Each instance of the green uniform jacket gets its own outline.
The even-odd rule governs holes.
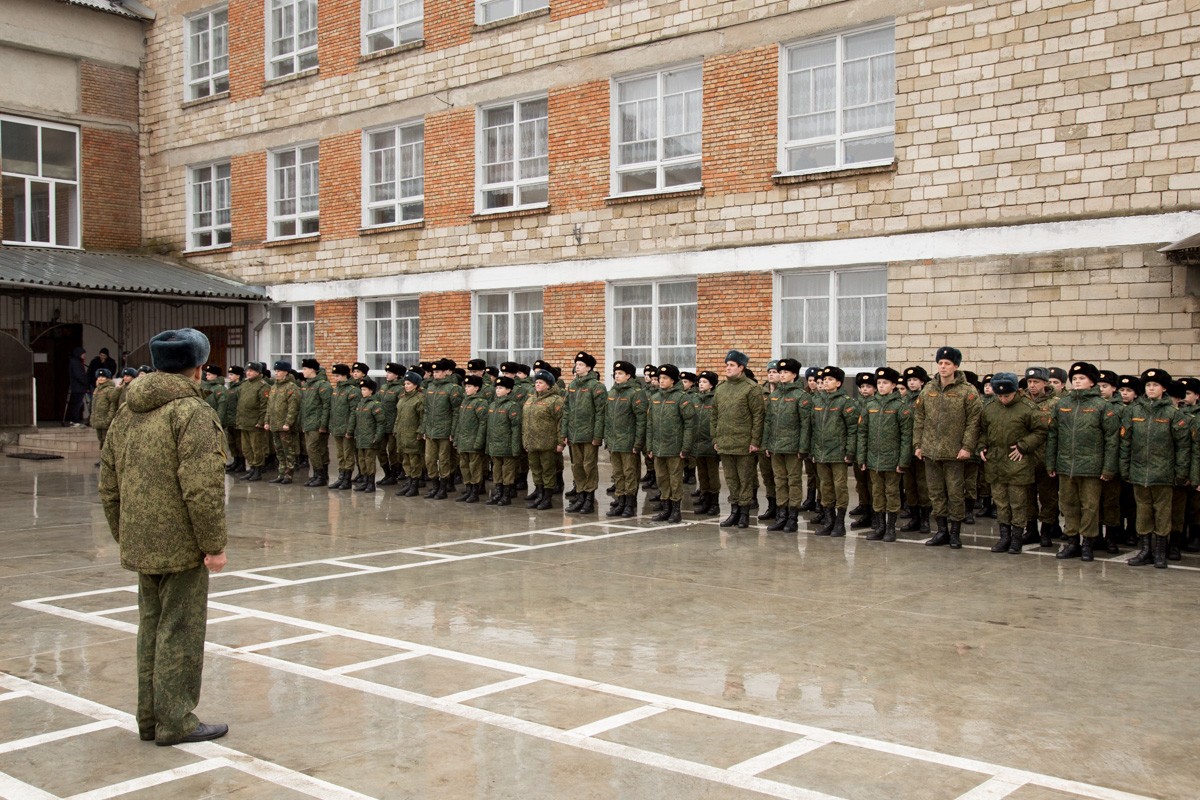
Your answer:
[[[606,422],[607,390],[594,371],[572,380],[566,391],[563,420],[560,431],[561,437],[572,443],[603,442]]]
[[[452,437],[456,450],[461,453],[483,453],[486,443],[489,401],[478,393],[470,397],[465,397],[455,418]]]
[[[311,379],[305,379],[300,389],[300,419],[301,429],[305,432],[312,433],[329,430],[333,391],[329,381],[319,373]]]
[[[924,386],[914,403],[913,443],[915,449],[921,449],[923,457],[938,460],[956,460],[960,449],[964,449],[971,453],[975,452],[978,442],[982,404],[979,394],[960,371],[956,371],[954,380],[948,387],[942,387],[937,375]]]
[[[421,431],[429,439],[448,439],[451,435],[455,416],[464,396],[463,388],[454,380],[450,378],[426,380],[421,387],[425,397],[425,405]]]
[[[518,405],[523,407],[525,402],[529,396],[535,393],[535,389],[534,382],[529,377],[524,378],[515,378],[514,383],[514,387],[511,393]]]
[[[386,429],[390,434],[394,430],[396,414],[396,405],[399,398],[404,392],[402,378],[392,381],[387,381],[380,385],[376,395],[379,399],[383,412]]]
[[[518,457],[522,451],[522,435],[521,431],[522,409],[511,392],[504,397],[495,397],[489,405],[486,438],[486,454],[493,457]]]
[[[90,423],[93,428],[99,429],[108,428],[111,424],[119,408],[120,390],[110,381],[95,389],[93,396],[93,402]]]
[[[366,397],[361,397],[350,418],[347,433],[354,440],[356,448],[362,450],[374,448],[378,448],[384,440],[387,431],[383,424],[383,411],[378,399],[374,394]]]
[[[287,425],[291,431],[297,430],[297,423],[299,418],[300,396],[300,390],[293,376],[289,375],[282,381],[277,381],[271,388],[268,401],[267,416],[267,421],[273,432],[279,432]]]
[[[361,398],[361,392],[359,383],[349,378],[345,378],[340,384],[333,388],[331,397],[328,430],[332,436],[344,436],[348,430],[351,418]]]
[[[615,384],[606,394],[606,403],[604,429],[606,440],[605,444],[609,452],[628,453],[645,449],[648,405],[645,391],[633,378],[622,384]]]
[[[240,394],[244,382],[240,380],[230,384],[221,398],[219,402],[217,410],[220,421],[226,430],[237,430],[237,412]]]
[[[912,428],[913,418],[912,405],[894,391],[887,395],[875,395],[864,403],[857,428],[856,449],[856,462],[871,470],[881,472],[894,472],[898,467],[909,468],[912,458]]]
[[[225,383],[223,379],[219,379],[214,381],[205,380],[200,383],[202,395],[209,406],[215,410],[218,409],[221,396],[226,391],[225,387]]]
[[[1119,450],[1120,418],[1112,405],[1101,397],[1098,389],[1069,390],[1057,398],[1050,420],[1046,449],[1046,471],[1071,477],[1117,476],[1119,467]]]
[[[1048,428],[1050,419],[1054,406],[1058,400],[1058,395],[1052,386],[1048,385],[1043,395],[1036,399],[1025,395],[1026,399],[1036,407],[1042,415],[1044,425]],[[1031,453],[1035,470],[1045,468],[1045,441]]]
[[[1012,404],[1006,406],[997,399],[985,403],[981,419],[980,450],[986,449],[985,477],[988,483],[1010,485],[1029,485],[1035,481],[1035,469],[1037,463],[1031,454],[1044,451],[1044,445],[1047,434],[1047,417],[1037,405],[1024,396],[1019,396]],[[1008,457],[1014,444],[1024,457],[1019,461],[1013,461]]]
[[[810,435],[803,451],[809,453],[815,463],[844,463],[848,457],[851,461],[856,456],[858,413],[856,403],[840,389],[832,393],[824,392],[817,393],[812,400]]]
[[[763,449],[769,453],[796,454],[806,451],[807,438],[805,428],[811,425],[811,407],[808,394],[800,382],[780,383],[766,401],[762,445]]]
[[[226,545],[224,436],[215,412],[202,399],[199,384],[180,375],[153,372],[137,379],[127,392],[127,403],[117,414],[107,434],[101,457],[99,494],[112,535],[119,545],[121,563],[125,569],[152,574],[175,573],[202,565],[205,554],[222,553]]]
[[[695,411],[695,426],[693,455],[697,457],[717,457],[718,455],[713,444],[711,421],[714,391],[704,392],[697,391],[692,400]]]
[[[563,412],[563,398],[556,388],[551,388],[543,393],[531,393],[525,401],[522,414],[522,442],[526,451],[545,450],[552,450],[561,443],[560,429]]]
[[[694,445],[695,413],[690,396],[677,385],[670,389],[660,390],[650,403],[646,432],[646,450],[658,459],[692,454]]]
[[[1164,397],[1154,401],[1142,396],[1127,407],[1120,433],[1120,475],[1129,483],[1140,486],[1171,486],[1188,481],[1192,471],[1192,420]]]
[[[723,455],[749,455],[751,446],[761,447],[765,412],[761,388],[748,378],[742,375],[723,381],[715,388],[711,419],[712,437],[716,451]]]
[[[236,425],[239,430],[253,430],[265,424],[267,419],[267,404],[270,393],[270,387],[261,376],[252,379],[245,380],[240,391],[236,417]]]
[[[419,433],[424,414],[425,398],[419,387],[412,391],[402,393],[397,401],[396,408],[395,422],[392,430],[396,437],[396,445],[399,452],[406,454],[418,454],[423,452],[423,446],[419,437]]]

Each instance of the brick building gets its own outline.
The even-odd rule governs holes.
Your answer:
[[[743,348],[757,365],[776,353],[854,368],[928,361],[944,342],[962,347],[972,370],[1086,358],[1124,372],[1167,360],[1179,373],[1200,373],[1194,267],[1169,261],[1159,249],[1200,231],[1200,9],[1185,0],[995,0],[966,4],[868,0],[721,1],[607,0],[153,0],[142,77],[142,237],[172,246],[198,267],[266,288],[274,302],[258,343],[260,355],[383,362],[444,355],[564,361],[579,347],[609,363],[616,358],[714,368],[730,345]]]

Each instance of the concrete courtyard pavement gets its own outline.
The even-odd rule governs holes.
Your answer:
[[[922,547],[917,537],[892,544],[766,532],[764,524],[739,532],[685,512],[682,525],[603,517],[552,512],[366,494],[228,480],[229,567],[213,579],[201,720],[229,722],[231,734],[216,742],[164,749],[140,742],[130,713],[135,705],[133,574],[121,569],[96,494],[92,463],[0,461],[0,797],[11,798],[500,798],[781,798],[869,800],[1048,800],[1200,797],[1199,559],[1190,555],[1167,571],[1126,567],[1124,558],[1063,562],[1036,548],[1020,556],[990,554],[994,522],[964,527],[964,551]]]

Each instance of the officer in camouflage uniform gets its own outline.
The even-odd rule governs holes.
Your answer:
[[[245,472],[247,468],[241,445],[241,435],[237,428],[237,409],[245,371],[243,367],[236,365],[229,367],[226,391],[219,403],[217,412],[225,432],[227,448],[232,460],[226,468],[226,474],[236,474]]]
[[[484,382],[480,376],[468,375],[464,379],[464,399],[455,417],[451,438],[458,455],[459,468],[464,479],[464,492],[456,498],[456,502],[476,503],[485,490],[483,480],[483,461],[486,442],[486,429],[488,417],[489,400],[480,393]]]
[[[137,378],[139,374],[138,370],[132,367],[124,367],[120,374],[120,380],[118,384],[119,395],[118,404],[118,409],[124,405],[128,386]]]
[[[604,432],[615,485],[614,500],[606,516],[630,518],[636,515],[638,486],[639,455],[645,448],[648,405],[645,392],[636,377],[636,369],[632,363],[618,360],[613,366],[613,385],[606,395]]]
[[[486,439],[486,451],[493,463],[492,471],[495,482],[494,492],[487,502],[488,505],[508,506],[516,494],[516,471],[520,453],[523,452],[521,438],[521,427],[522,407],[517,404],[513,390],[516,383],[511,376],[499,376],[495,381],[493,390],[495,395],[489,406]]]
[[[858,411],[856,403],[841,389],[846,374],[840,368],[830,365],[822,369],[823,391],[813,398],[811,418],[811,432],[808,449],[816,464],[820,483],[819,489],[821,514],[814,522],[821,525],[813,534],[820,536],[843,537],[846,533],[845,520],[849,502],[847,466],[856,458]]]
[[[356,453],[352,442],[346,438],[350,419],[360,399],[359,382],[353,379],[350,366],[343,364],[334,364],[331,374],[332,387],[328,428],[334,448],[338,466],[337,480],[327,485],[330,490],[348,490],[352,488],[352,481],[356,459]]]
[[[900,380],[900,372],[888,367],[881,367],[874,372],[876,392],[862,407],[858,424],[856,442],[856,460],[867,472],[872,483],[873,529],[865,540],[892,542],[896,541],[896,525],[900,508],[900,476],[910,468],[912,455],[912,407],[895,389]]]
[[[277,361],[274,366],[275,383],[271,388],[269,396],[265,429],[272,434],[279,463],[279,474],[269,482],[284,485],[291,484],[298,453],[298,432],[300,391],[292,374],[290,362]]]
[[[203,397],[210,407],[217,410],[220,399],[225,390],[225,384],[221,367],[213,364],[209,364],[204,367],[204,376],[201,382],[201,391]]]
[[[421,477],[424,467],[424,447],[419,433],[423,419],[425,403],[425,397],[420,388],[423,381],[422,373],[411,369],[405,375],[403,381],[403,392],[397,401],[395,422],[393,429],[397,450],[402,460],[403,472],[407,477],[395,495],[409,497],[416,496],[421,485]]]
[[[328,480],[329,449],[328,442],[333,390],[317,359],[305,359],[302,363],[303,384],[300,389],[300,423],[312,471],[311,479],[305,483],[306,487],[324,486]]]
[[[909,522],[900,528],[901,532],[913,532],[930,533],[930,521],[932,511],[924,465],[918,462],[903,474],[902,479],[903,491],[910,511]],[[907,367],[902,375],[902,384],[908,391],[904,398],[911,411],[915,407],[915,402],[930,377],[924,367],[917,365]]]
[[[422,388],[425,398],[424,414],[420,431],[425,441],[425,465],[433,484],[431,490],[425,495],[426,499],[446,499],[449,491],[453,488],[452,481],[455,465],[452,459],[452,444],[450,440],[455,415],[461,404],[465,393],[452,374],[453,362],[444,358],[434,363],[433,378],[424,382]]]
[[[990,379],[995,399],[983,405],[979,450],[987,473],[996,509],[1000,537],[990,552],[1018,554],[1022,552],[1024,526],[1026,522],[1028,486],[1034,482],[1034,464],[1031,454],[1043,449],[1047,431],[1047,418],[1038,407],[1017,391],[1018,377],[1013,373],[998,373]]]
[[[128,391],[127,402],[115,416],[102,450],[99,495],[112,535],[118,543],[122,567],[137,572],[139,619],[137,642],[138,701],[136,717],[140,738],[163,746],[216,739],[227,734],[227,725],[201,723],[193,713],[199,701],[203,663],[209,572],[219,572],[226,564],[227,529],[224,508],[224,437],[216,413],[201,399],[200,368],[209,354],[209,340],[197,330],[187,329],[158,333],[149,344],[157,372],[139,379]]]
[[[259,481],[262,477],[263,466],[266,461],[269,435],[265,427],[267,420],[267,403],[271,389],[262,378],[267,368],[263,362],[250,362],[245,365],[246,379],[240,391],[236,417],[237,428],[241,434],[242,447],[250,469],[243,479],[249,482]]]
[[[584,350],[575,355],[573,368],[575,376],[566,390],[563,417],[560,431],[564,445],[570,448],[571,465],[576,496],[565,510],[569,513],[591,514],[595,511],[595,492],[598,486],[598,450],[604,439],[608,392],[595,371],[596,359]]]
[[[784,358],[775,362],[778,381],[765,404],[762,452],[770,458],[775,485],[774,494],[779,506],[777,520],[766,530],[778,532],[797,532],[800,507],[803,503],[803,454],[807,453],[811,422],[811,401],[803,383],[798,380],[802,367],[798,359]]]
[[[749,358],[740,351],[730,350],[724,360],[726,380],[718,385],[714,393],[711,415],[711,428],[714,447],[720,456],[726,483],[729,487],[732,504],[730,515],[720,523],[720,527],[748,528],[755,468],[758,452],[761,448],[765,411],[761,389],[745,374]]]
[[[118,410],[120,392],[111,379],[111,372],[106,368],[98,368],[95,373],[96,385],[93,396],[90,424],[96,431],[99,443],[102,448],[109,427]]]
[[[383,412],[378,399],[375,395],[378,385],[372,378],[366,377],[359,382],[360,399],[349,421],[346,437],[354,442],[359,470],[364,479],[361,483],[354,485],[354,490],[373,494],[376,490],[376,475],[379,450],[385,439]]]
[[[523,407],[521,428],[524,448],[527,454],[534,484],[534,496],[526,501],[527,508],[539,510],[552,509],[552,498],[557,481],[555,456],[562,450],[560,431],[563,413],[563,398],[557,387],[553,374],[545,369],[534,372],[534,393],[527,397]]]

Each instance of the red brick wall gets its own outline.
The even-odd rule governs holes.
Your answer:
[[[762,365],[771,358],[773,277],[770,272],[699,276],[697,283],[697,368],[715,370],[720,376],[724,357],[730,349],[737,349],[750,356],[750,365],[757,375],[762,375]]]
[[[597,369],[603,378],[607,373],[607,366],[604,361],[605,343],[605,282],[599,281],[545,287],[543,299],[543,357],[552,364],[561,368],[565,379],[569,382],[575,354],[581,350],[586,351],[597,359]]]
[[[548,96],[548,140],[550,167],[549,188],[551,209],[561,212],[602,207],[609,192],[609,171],[610,167],[609,84],[606,80],[552,89]]]
[[[422,360],[433,360],[445,357],[453,358],[462,367],[470,357],[471,329],[471,293],[466,291],[431,293],[419,295],[420,336],[420,351]]]
[[[317,301],[314,308],[315,318],[314,337],[316,358],[328,369],[335,363],[350,363],[360,360],[357,344],[358,332],[358,300],[353,298],[339,300]]]
[[[353,131],[324,139],[320,141],[319,186],[320,231],[324,238],[343,238],[356,236],[361,223],[360,201],[361,197],[361,131]]]
[[[606,0],[555,0],[550,4],[551,20],[555,21],[575,15],[606,8],[608,4]]]
[[[81,131],[82,172],[82,243],[85,248],[112,249],[129,249],[138,247],[141,241],[139,141],[136,133],[83,127]]]
[[[263,88],[265,64],[264,58],[265,8],[263,0],[229,0],[228,9],[228,43],[230,67],[230,100],[237,101],[261,95]]]
[[[425,117],[425,220],[428,228],[467,224],[474,209],[474,139],[475,109],[461,109]]]
[[[361,0],[320,0],[318,7],[318,54],[321,77],[348,74],[357,68],[361,47],[360,39],[361,21]]]
[[[468,0],[426,0],[424,10],[424,28],[423,33],[426,50],[439,50],[466,43],[471,39],[471,30],[475,20],[475,3]]]
[[[104,117],[137,123],[139,110],[138,75],[135,70],[110,67],[83,61],[79,66],[81,111],[84,115]]]
[[[706,195],[766,190],[772,187],[771,178],[776,169],[777,119],[778,48],[772,45],[706,59],[703,68],[703,180]]]
[[[231,157],[231,237],[234,248],[259,247],[266,238],[267,200],[267,153],[260,152]]]

